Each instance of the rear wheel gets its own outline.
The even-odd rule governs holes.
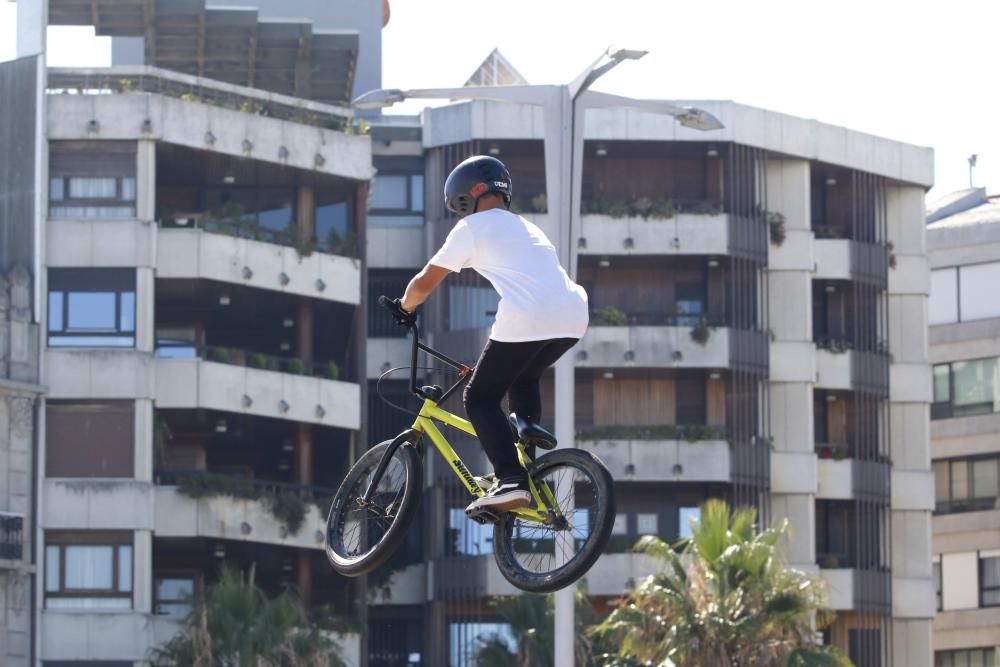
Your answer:
[[[369,503],[363,502],[363,496],[382,457],[392,441],[386,441],[377,445],[364,454],[349,471],[333,500],[327,524],[326,555],[332,567],[339,573],[346,576],[360,576],[376,568],[389,558],[405,537],[406,530],[417,509],[422,482],[421,460],[414,443],[405,443],[395,449]]]
[[[588,452],[575,449],[558,449],[539,458],[529,466],[529,473],[544,499],[549,502],[542,490],[542,483],[550,490],[562,514],[548,524],[525,520],[512,513],[504,513],[494,527],[494,556],[501,574],[513,585],[522,590],[534,593],[548,593],[572,584],[587,572],[605,548],[611,532],[615,515],[613,479],[603,462]]]

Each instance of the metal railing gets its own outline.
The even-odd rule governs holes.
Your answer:
[[[23,553],[24,529],[24,515],[5,512],[0,512],[0,560],[21,560]]]
[[[702,323],[710,327],[728,327],[727,319],[724,314],[714,312],[706,313],[635,312],[624,312],[612,307],[594,307],[590,313],[590,326],[658,326],[695,327]]]
[[[238,218],[220,218],[207,213],[193,213],[159,217],[158,224],[165,229],[200,229],[211,233],[297,248],[303,255],[315,251],[355,258],[360,256],[356,236],[350,233],[342,238],[338,236],[322,239],[314,236],[304,243],[299,241],[295,225],[290,225],[284,229],[276,229],[264,226],[256,222]]]
[[[947,501],[937,501],[935,508],[934,513],[939,515],[992,510],[996,509],[1000,509],[1000,498],[996,497],[981,497],[979,498],[971,498],[955,499]]]
[[[156,356],[162,358],[196,358],[213,362],[296,375],[303,375],[332,380],[340,380],[340,367],[335,361],[317,362],[309,362],[293,357],[282,357],[263,354],[230,347],[199,345],[191,342],[159,340],[156,347]]]
[[[206,481],[206,486],[210,486],[212,482],[219,482],[219,489],[224,489],[226,483],[232,484],[234,488],[242,488],[251,489],[260,496],[285,494],[292,495],[307,499],[326,499],[335,495],[336,489],[320,486],[259,479],[200,470],[192,470],[160,470],[155,473],[155,477],[157,485],[174,486],[195,479]]]
[[[47,94],[108,95],[112,94],[153,93],[188,101],[197,102],[250,114],[339,131],[348,130],[353,114],[350,109],[297,98],[289,96],[149,66],[117,66],[106,68],[48,68]]]

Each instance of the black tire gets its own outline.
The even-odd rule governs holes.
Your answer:
[[[419,505],[423,471],[420,456],[414,443],[404,443],[396,449],[377,488],[372,502],[375,509],[384,511],[384,516],[379,516],[370,508],[362,508],[357,504],[363,494],[376,467],[391,441],[386,441],[371,448],[352,466],[333,499],[327,523],[326,554],[331,566],[340,574],[353,577],[361,576],[376,568],[389,558],[405,537],[406,531]],[[345,538],[357,532],[358,544],[345,543]],[[351,526],[358,529],[354,532],[350,531]]]
[[[529,473],[536,484],[560,470],[572,470],[574,474],[573,494],[575,507],[573,516],[568,516],[569,527],[561,530],[526,522],[506,512],[494,527],[494,557],[501,574],[515,587],[531,593],[546,593],[561,589],[575,582],[589,570],[605,548],[611,533],[615,516],[615,506],[613,478],[602,461],[588,452],[576,449],[558,449],[535,460],[529,467]],[[568,533],[574,536],[572,556],[561,566],[548,568],[547,564],[554,565],[557,533]],[[587,534],[583,536],[583,530],[573,526],[573,521],[586,518]],[[537,569],[521,562],[520,557],[537,559]],[[563,506],[564,499],[557,496],[557,502]],[[593,493],[586,494],[586,487],[590,487]],[[553,494],[559,493],[553,487]],[[551,544],[551,553],[547,553]]]

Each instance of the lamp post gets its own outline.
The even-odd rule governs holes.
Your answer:
[[[362,109],[384,108],[408,99],[460,99],[504,102],[542,107],[544,120],[544,151],[548,216],[547,234],[554,240],[561,262],[571,276],[575,276],[574,227],[579,217],[579,184],[582,178],[583,150],[583,126],[577,122],[578,112],[590,108],[607,108],[622,107],[672,116],[683,126],[704,131],[722,129],[722,123],[707,111],[665,102],[642,100],[588,91],[591,85],[602,76],[626,60],[637,60],[646,55],[646,51],[609,48],[569,84],[552,85],[473,86],[445,89],[379,89],[367,92],[355,99],[352,106]],[[574,403],[574,363],[571,355],[565,355],[555,364],[555,434],[558,440],[571,446],[575,442]],[[568,587],[555,593],[555,667],[573,667],[575,658],[574,597],[572,588]],[[573,497],[566,489],[556,489],[557,497]],[[562,559],[563,549],[555,548],[556,558]],[[571,539],[560,532],[559,538]]]

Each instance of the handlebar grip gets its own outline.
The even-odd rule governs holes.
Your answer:
[[[393,316],[399,324],[409,327],[413,326],[415,322],[415,314],[407,312],[403,310],[398,299],[389,299],[387,296],[383,295],[378,298],[378,303],[388,310]]]

